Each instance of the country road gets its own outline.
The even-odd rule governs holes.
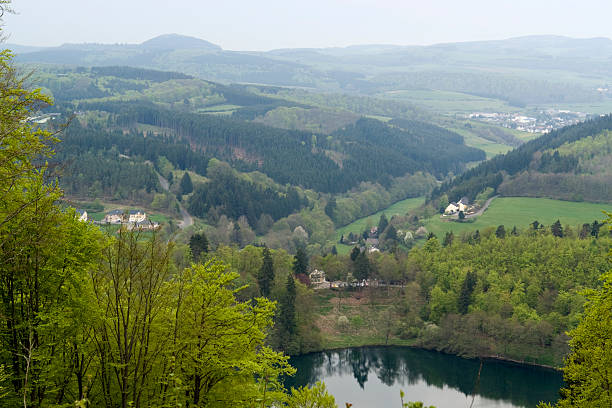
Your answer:
[[[494,199],[500,196],[496,195],[488,199],[485,203],[481,209],[476,212],[472,214],[466,215],[465,218],[467,219],[479,216],[483,214],[483,213],[488,207],[492,201]]]
[[[178,202],[179,209],[182,219],[178,224],[179,228],[184,229],[194,224],[193,218],[187,211],[182,204],[182,203]],[[161,185],[164,190],[169,192],[169,183],[167,179],[166,179],[160,174],[156,171],[158,178]]]

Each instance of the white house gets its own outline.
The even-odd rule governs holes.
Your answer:
[[[119,224],[123,223],[123,218],[124,214],[122,210],[118,209],[116,209],[106,214],[103,220],[104,223]]]
[[[128,221],[130,223],[138,223],[144,221],[146,218],[146,214],[144,211],[140,210],[130,210],[128,216],[129,216]]]
[[[76,210],[76,215],[78,216],[78,220],[82,222],[86,222],[88,219],[88,215],[86,211],[87,210],[77,209]]]
[[[321,284],[326,282],[325,277],[325,273],[323,270],[319,270],[315,269],[314,271],[309,274],[309,276],[311,284],[316,285]]]
[[[460,211],[460,207],[457,203],[451,202],[446,208],[444,212],[445,215],[450,215],[458,213]]]

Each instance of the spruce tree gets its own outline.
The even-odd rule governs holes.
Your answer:
[[[188,172],[185,172],[180,182],[180,193],[181,195],[190,194],[193,190],[193,184]]]
[[[506,234],[505,228],[504,225],[499,225],[495,233],[497,238],[501,239],[505,238]]]
[[[294,257],[293,267],[293,271],[295,275],[302,274],[307,274],[308,266],[308,259],[307,255],[305,251],[302,247],[298,247],[296,254]]]
[[[194,234],[190,239],[189,244],[194,259],[197,261],[202,253],[208,253],[209,249],[209,243],[207,238],[204,232]]]
[[[275,275],[273,262],[270,251],[265,245],[262,253],[263,263],[261,268],[259,272],[258,281],[260,292],[263,297],[269,297],[273,283]]]
[[[383,213],[380,218],[379,220],[378,227],[378,233],[381,234],[382,234],[385,229],[386,229],[388,225],[388,221],[386,215]]]
[[[557,220],[556,222],[551,225],[551,232],[553,235],[553,236],[561,238],[564,236],[563,232],[563,228],[560,222],[560,220]]]

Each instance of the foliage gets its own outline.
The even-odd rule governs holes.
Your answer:
[[[263,261],[258,277],[258,283],[261,295],[261,296],[265,297],[269,297],[274,279],[275,275],[273,262],[270,251],[267,247],[264,247],[262,254]]]
[[[569,332],[571,352],[567,358],[563,369],[566,386],[561,392],[562,397],[557,406],[562,407],[606,407],[612,404],[611,390],[612,378],[612,351],[609,345],[612,340],[612,273],[608,273],[601,276],[602,286],[598,289],[586,291],[587,301],[584,312],[578,326]]]
[[[316,384],[310,388],[303,387],[297,388],[299,389],[292,388],[290,397],[287,404],[287,408],[337,408],[334,397],[328,393],[324,383],[316,382]]]

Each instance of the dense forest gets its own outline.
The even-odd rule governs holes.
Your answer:
[[[104,111],[114,114],[113,121],[120,127],[135,128],[139,124],[151,125],[171,130],[177,137],[187,141],[192,148],[203,150],[207,154],[229,162],[238,169],[245,171],[259,170],[279,182],[332,193],[344,192],[355,186],[361,181],[377,181],[387,185],[390,178],[425,170],[441,178],[449,172],[460,172],[467,162],[485,159],[484,151],[464,146],[462,137],[438,127],[411,121],[409,131],[390,127],[373,119],[361,119],[356,123],[325,137],[305,132],[279,129],[215,116],[176,112],[143,103],[97,102],[79,104],[79,109]]]

